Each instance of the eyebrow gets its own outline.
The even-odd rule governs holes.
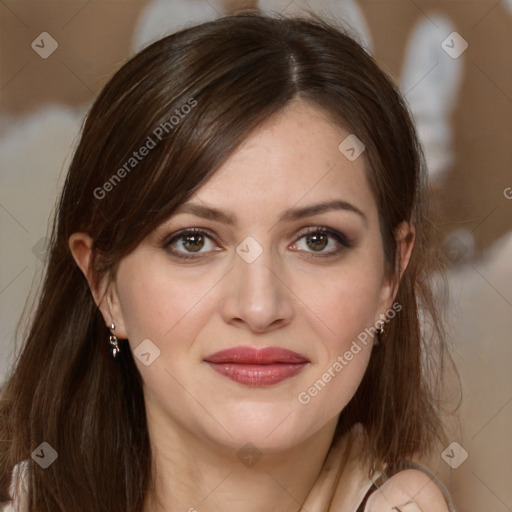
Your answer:
[[[361,217],[367,227],[369,221],[363,211],[354,205],[344,200],[332,200],[299,208],[291,208],[282,213],[279,218],[279,222],[291,222],[330,211],[339,210],[352,212]],[[235,217],[218,209],[195,203],[185,203],[176,210],[173,214],[190,213],[202,218],[220,222],[231,226],[235,224]]]

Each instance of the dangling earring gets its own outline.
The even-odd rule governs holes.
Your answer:
[[[113,332],[110,336],[109,343],[110,341],[111,349],[111,353],[113,358],[116,358],[117,356],[120,352],[120,348],[118,342],[118,340],[115,334],[115,327],[113,323],[112,322],[111,327],[111,328]]]
[[[376,332],[376,336],[374,340],[374,346],[379,346],[382,340],[382,335],[384,332],[384,328],[382,324],[381,327],[378,328]]]

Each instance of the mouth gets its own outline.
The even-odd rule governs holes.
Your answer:
[[[257,349],[250,347],[235,347],[212,354],[204,359],[213,370],[230,379],[241,384],[254,387],[261,387],[275,384],[299,374],[309,362],[307,358],[293,351],[277,347],[269,347],[261,349]]]

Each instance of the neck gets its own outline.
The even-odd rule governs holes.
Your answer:
[[[174,423],[173,428],[162,429],[154,422],[148,422],[153,458],[153,474],[151,490],[148,494],[143,512],[243,512],[258,512],[270,510],[277,512],[298,512],[318,477],[330,447],[337,420],[337,416],[318,432],[298,445],[286,450],[263,453],[256,449],[248,447],[243,451],[219,445],[179,428]]]

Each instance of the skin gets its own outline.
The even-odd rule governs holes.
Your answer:
[[[128,340],[132,351],[146,338],[157,346],[161,354],[148,366],[135,359],[143,380],[149,432],[156,466],[155,493],[148,496],[144,512],[196,509],[202,511],[296,511],[318,479],[341,411],[353,396],[365,372],[372,349],[372,340],[305,406],[296,399],[299,393],[311,387],[364,329],[374,325],[393,303],[398,282],[384,274],[384,257],[376,204],[365,177],[364,156],[350,162],[337,148],[350,133],[330,123],[321,111],[297,100],[253,133],[188,202],[221,210],[234,217],[233,226],[187,213],[175,214],[143,240],[134,251],[121,260],[114,281],[93,282],[89,272],[92,240],[86,233],[74,233],[68,241],[75,260],[89,280],[90,287],[108,326],[114,323],[117,337]],[[241,385],[215,372],[203,359],[222,349],[241,345],[284,347],[306,356],[310,361],[300,374],[272,386],[257,388]],[[364,217],[350,210],[332,210],[290,222],[278,220],[284,211],[335,199],[346,201],[360,210]],[[401,272],[407,266],[414,241],[414,229],[404,222],[397,232]],[[182,245],[183,238],[164,249],[162,240],[184,228],[204,228],[213,236],[192,239],[192,252]],[[345,248],[332,237],[311,240],[304,236],[305,229],[325,226],[345,234],[352,246]],[[263,253],[249,264],[235,250],[249,236],[255,238]],[[262,456],[258,463],[248,468],[237,458],[238,450],[249,441]],[[185,260],[173,255],[172,251],[195,255],[197,259]],[[321,256],[340,248],[335,256]]]
[[[365,508],[365,512],[396,512],[397,508],[402,512],[448,512],[448,508],[441,491],[428,475],[418,470],[406,470],[397,474],[382,485],[380,489],[369,497]]]

